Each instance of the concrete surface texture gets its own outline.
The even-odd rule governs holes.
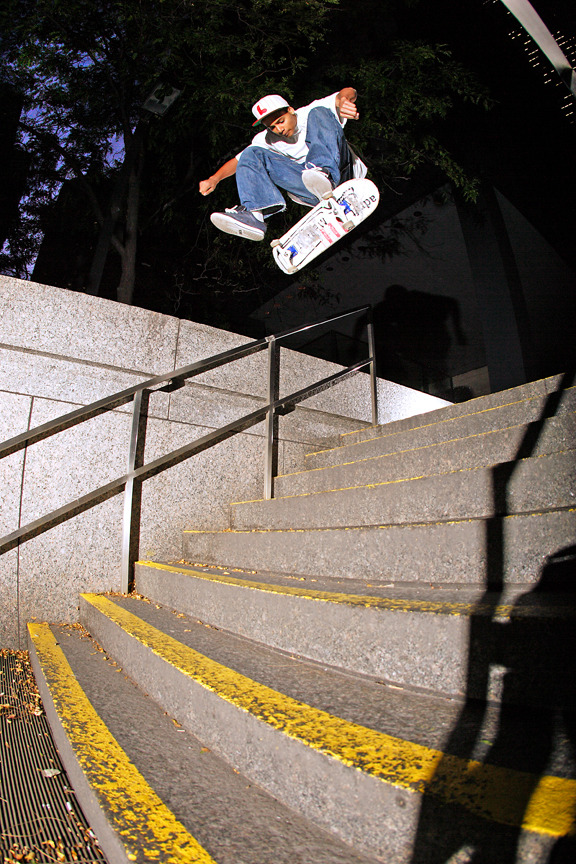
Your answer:
[[[147,379],[251,341],[246,337],[191,322],[67,290],[0,276],[0,441],[4,441],[38,425]],[[122,496],[116,496],[0,557],[0,646],[23,647],[25,622],[34,619],[68,622],[76,621],[79,591],[119,590]],[[0,460],[1,501],[1,537],[125,473],[131,424],[130,403]],[[172,558],[180,555],[179,538],[182,529],[215,530],[226,526],[228,502],[261,498],[263,481],[263,423],[146,482],[143,492],[141,557]],[[147,462],[266,404],[266,357],[264,351],[195,378],[175,393],[156,393],[151,396],[146,444]],[[366,375],[359,375],[307,401],[280,422],[279,469],[283,474],[300,469],[305,453],[340,434],[370,426],[369,382]],[[386,381],[379,381],[380,422],[392,421],[431,411],[447,403]],[[334,364],[281,349],[281,395],[288,394],[340,369]]]
[[[28,643],[43,702],[77,796],[111,862],[162,860],[169,864],[311,864],[384,864],[573,864],[575,854],[576,772],[575,724],[576,640],[574,589],[576,518],[575,377],[568,372],[414,417],[346,433],[308,454],[301,467],[278,479],[276,499],[231,502],[225,528],[186,530],[179,560],[140,560],[136,566],[136,595],[81,594],[78,626],[31,623]]]

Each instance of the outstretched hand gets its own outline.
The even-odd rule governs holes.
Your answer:
[[[218,184],[212,177],[205,180],[200,181],[199,186],[199,193],[205,196],[213,192]]]
[[[205,196],[211,194],[216,188],[219,183],[224,179],[234,175],[238,164],[238,158],[234,157],[221,166],[215,173],[205,180],[200,181],[199,186],[199,193]]]

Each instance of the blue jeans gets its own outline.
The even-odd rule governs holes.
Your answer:
[[[342,174],[348,174],[350,155],[343,129],[335,116],[328,108],[319,107],[311,110],[308,117],[306,140],[308,151],[306,162],[299,163],[284,155],[256,146],[250,146],[241,154],[236,171],[236,181],[241,204],[249,210],[262,210],[265,217],[285,209],[286,203],[279,189],[287,191],[310,205],[318,204],[318,199],[307,190],[300,179],[305,168],[318,167],[327,171],[335,186],[349,177]]]

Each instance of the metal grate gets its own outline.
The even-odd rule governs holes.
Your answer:
[[[79,807],[53,741],[37,689],[27,652],[2,650],[0,657],[0,864],[15,864],[19,862],[106,862],[96,838]]]

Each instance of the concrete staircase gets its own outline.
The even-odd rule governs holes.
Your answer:
[[[304,471],[276,479],[276,499],[231,504],[229,530],[185,532],[181,561],[138,563],[135,596],[82,594],[79,626],[30,625],[31,654],[47,712],[77,793],[110,861],[191,861],[257,864],[378,861],[393,864],[436,862],[566,862],[576,860],[573,833],[576,808],[576,603],[574,599],[576,548],[576,389],[565,375],[343,437],[336,446],[308,455]]]

